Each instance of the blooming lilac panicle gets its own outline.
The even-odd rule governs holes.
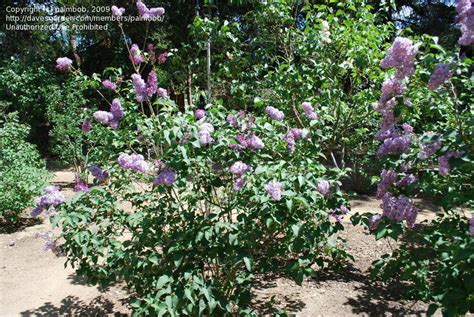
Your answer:
[[[416,182],[417,180],[416,176],[412,174],[409,174],[405,176],[396,184],[399,187],[405,187],[410,185]]]
[[[284,113],[281,111],[271,106],[267,106],[265,109],[265,112],[274,120],[278,121],[282,121],[284,118]]]
[[[112,16],[118,17],[122,16],[125,11],[126,10],[122,7],[120,7],[120,8],[114,5],[111,8]]]
[[[157,93],[157,94],[159,97],[163,97],[163,98],[168,96],[168,91],[166,89],[159,87]]]
[[[94,118],[101,123],[108,125],[114,118],[113,114],[109,112],[105,111],[95,111],[93,115]]]
[[[237,176],[240,176],[246,173],[250,168],[248,165],[240,161],[236,161],[229,169],[231,173]]]
[[[342,205],[341,205],[339,209],[340,209],[340,210],[343,214],[347,214],[349,211],[349,210],[346,206]]]
[[[196,121],[200,120],[201,119],[206,116],[206,111],[202,109],[197,109],[194,114]]]
[[[293,133],[290,131],[285,134],[284,139],[286,141],[288,150],[291,153],[293,153],[295,149],[296,145],[295,139]]]
[[[168,52],[164,52],[160,54],[159,54],[157,58],[157,62],[160,64],[164,64],[166,61],[168,57]]]
[[[332,216],[337,222],[342,223],[343,217],[334,212],[332,212],[331,211],[330,216]]]
[[[140,75],[135,73],[131,75],[132,81],[134,88],[136,96],[136,100],[139,102],[144,102],[148,97],[146,84],[145,82]]]
[[[312,107],[311,103],[307,102],[303,102],[302,105],[305,115],[311,120],[316,120],[318,117],[317,113],[315,112],[313,107]]]
[[[89,188],[87,182],[83,180],[80,176],[81,175],[75,175],[75,182],[74,191],[77,192],[88,192],[89,190]]]
[[[44,211],[50,207],[55,207],[65,202],[65,196],[60,192],[58,187],[52,186],[48,186],[43,189],[44,194],[36,199],[36,207],[32,210],[31,215],[34,217],[36,217]]]
[[[81,126],[81,130],[84,132],[89,132],[92,128],[92,126],[90,120],[86,118],[83,122]]]
[[[233,186],[233,190],[235,191],[239,191],[245,186],[246,180],[245,176],[242,175],[242,176],[237,177],[234,181]]]
[[[282,185],[280,182],[273,180],[271,181],[265,185],[265,189],[270,196],[271,196],[273,200],[277,201],[281,200],[282,196]]]
[[[238,122],[237,121],[237,120],[234,115],[229,114],[229,115],[226,116],[226,121],[230,124],[235,128],[238,128],[239,126]]]
[[[144,173],[148,172],[149,168],[150,168],[149,164],[145,161],[143,155],[139,154],[133,154],[129,155],[124,153],[121,153],[118,158],[118,162],[121,167],[125,169],[130,169],[139,172]]]
[[[384,169],[381,174],[381,180],[377,186],[377,193],[376,197],[379,199],[383,197],[388,191],[389,187],[394,184],[397,180],[397,173],[392,169],[386,170]]]
[[[114,98],[116,99],[113,99],[110,110],[110,114],[111,112],[115,120],[120,120],[124,115],[124,113],[119,99],[118,98]]]
[[[439,87],[445,82],[452,76],[449,65],[448,64],[444,64],[440,63],[442,64],[437,64],[435,69],[428,83],[427,87],[432,90],[436,90]]]
[[[381,61],[381,68],[396,68],[397,72],[395,77],[399,80],[412,75],[414,71],[414,60],[418,52],[418,48],[414,45],[412,41],[406,38],[401,37],[397,37],[394,41],[388,52],[387,56]]]
[[[66,57],[61,57],[56,59],[56,68],[59,70],[63,71],[67,71],[71,69],[72,67],[72,60]]]
[[[396,96],[402,95],[403,93],[406,89],[406,87],[400,80],[396,79],[391,79],[383,82],[381,90],[382,90],[382,95],[380,99],[380,103],[384,103]]]
[[[303,138],[303,130],[299,128],[291,128],[290,131],[292,134],[295,140],[298,140]]]
[[[171,186],[175,181],[177,177],[176,173],[171,169],[172,168],[167,167],[157,176],[153,182],[153,184],[158,185],[164,184],[166,186]]]
[[[318,192],[324,196],[326,196],[329,194],[330,190],[330,185],[328,181],[326,180],[319,180],[317,184],[317,188]]]
[[[264,144],[262,140],[254,134],[252,132],[247,138],[246,140],[249,148],[255,150],[263,149],[264,148]]]
[[[462,36],[459,38],[458,43],[464,46],[468,46],[474,43],[474,2],[467,0],[457,0],[456,5],[456,10],[458,14],[457,16],[457,20],[460,24],[460,28]]]
[[[132,44],[132,45],[130,48],[130,59],[134,64],[138,65],[144,62],[145,61],[145,57],[144,56],[140,50],[137,44]]]
[[[115,90],[117,87],[117,85],[111,81],[107,79],[105,80],[103,80],[102,83],[103,87],[109,90]]]
[[[198,135],[199,141],[201,145],[206,145],[211,143],[215,140],[212,137],[211,133],[214,132],[214,128],[212,125],[212,124],[206,122],[200,124],[200,130],[198,131]]]
[[[411,136],[409,135],[402,135],[404,136],[399,136],[385,139],[379,148],[376,153],[378,156],[391,155],[403,153],[407,151],[410,147],[412,140]]]
[[[154,17],[158,17],[162,16],[165,12],[164,8],[160,7],[154,8],[149,9],[143,2],[142,0],[138,0],[136,4],[138,10],[140,15],[143,19],[149,19]]]
[[[411,133],[413,132],[413,128],[410,124],[406,123],[403,123],[402,127],[405,132],[407,133]]]
[[[101,183],[106,180],[107,176],[108,178],[108,174],[107,172],[102,170],[98,165],[94,164],[89,167],[89,170],[93,176],[97,179],[99,183]]]
[[[151,70],[148,76],[148,77],[146,85],[146,92],[148,96],[149,97],[153,96],[157,91],[158,87],[157,79],[157,75],[155,71]]]
[[[382,215],[373,215],[369,220],[369,226],[370,230],[376,230],[378,226],[382,219]]]
[[[388,192],[384,195],[382,199],[382,203],[381,207],[384,215],[393,220],[397,221],[401,221],[405,220],[411,229],[414,225],[416,220],[417,214],[417,209],[413,205],[409,198],[405,196],[401,195],[397,197]]]

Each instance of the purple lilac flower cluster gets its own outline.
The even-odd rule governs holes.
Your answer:
[[[198,138],[201,145],[206,145],[212,143],[214,140],[211,134],[214,132],[214,128],[212,124],[207,122],[203,122],[199,124]]]
[[[396,97],[402,95],[407,87],[400,81],[414,72],[414,59],[417,53],[417,49],[409,39],[397,37],[392,45],[386,57],[382,60],[381,65],[384,68],[396,67],[397,71],[396,78],[385,81],[382,85],[382,94],[374,109],[382,115],[382,122],[379,131],[375,134],[375,139],[383,142],[377,151],[378,156],[399,154],[405,152],[410,148],[412,141],[411,133],[413,128],[407,124],[403,125],[404,134],[400,134],[395,125],[396,121],[394,110],[396,103]]]
[[[112,102],[110,109],[110,112],[104,111],[98,111],[94,112],[93,117],[98,121],[104,124],[109,126],[114,129],[117,129],[120,121],[123,118],[124,114],[119,98],[115,98]]]
[[[458,41],[459,45],[468,46],[474,43],[474,0],[457,0],[456,5],[456,10],[458,14],[457,19],[460,24],[460,27],[462,35]]]
[[[277,201],[281,200],[282,196],[282,184],[279,182],[275,180],[273,180],[271,181],[265,185],[265,189],[269,195],[270,195],[273,200]]]
[[[202,109],[197,109],[194,114],[196,122],[197,121],[198,121],[204,117],[206,116],[206,111]]]
[[[241,151],[246,149],[255,150],[259,150],[264,148],[264,144],[262,140],[252,132],[251,131],[248,135],[240,134],[236,136],[236,140],[238,141],[238,144],[230,144],[229,147],[237,151]]]
[[[74,191],[77,192],[88,192],[89,190],[88,184],[87,183],[80,175],[76,174],[75,176],[75,180]]]
[[[165,167],[158,175],[154,180],[153,183],[155,185],[160,185],[162,184],[169,187],[170,186],[176,181],[177,177],[177,176],[176,172],[169,167]]]
[[[89,167],[89,170],[91,173],[97,180],[100,183],[104,182],[108,177],[108,173],[107,171],[103,171],[98,165],[94,164]]]
[[[118,162],[121,167],[125,169],[130,169],[139,172],[143,173],[147,173],[149,171],[150,167],[148,163],[141,154],[133,154],[129,155],[125,153],[121,153],[118,158]]]
[[[147,83],[141,76],[141,75],[136,73],[131,75],[132,81],[134,88],[136,96],[136,100],[139,102],[143,102],[147,100],[151,97],[156,93],[159,97],[166,97],[167,93],[166,89],[158,87],[156,71],[152,71],[148,74]]]
[[[397,197],[388,192],[382,197],[382,202],[381,207],[383,211],[383,215],[391,219],[399,222],[405,220],[408,226],[411,228],[414,226],[416,220],[417,214],[417,208],[414,207],[411,201],[407,196],[401,195]]]
[[[125,10],[123,7],[120,7],[120,8],[114,5],[111,8],[112,16],[116,17],[120,17],[124,14]]]
[[[83,122],[81,126],[81,130],[84,132],[89,132],[92,128],[92,126],[90,121],[87,117]]]
[[[439,87],[445,82],[452,76],[452,73],[448,64],[445,64],[441,63],[436,65],[435,69],[429,80],[427,87],[432,90],[436,90]]]
[[[117,88],[117,84],[108,79],[102,81],[102,85],[105,89],[112,90],[116,90]]]
[[[313,120],[317,120],[318,118],[318,116],[310,102],[303,102],[302,105],[303,110],[305,114],[308,118],[308,119]]]
[[[328,181],[326,180],[319,180],[317,184],[317,191],[324,196],[327,196],[330,192],[330,185]]]
[[[56,59],[56,69],[63,71],[69,71],[72,67],[72,60],[66,57],[61,57]]]
[[[292,128],[285,134],[284,139],[286,141],[289,152],[294,152],[296,145],[296,141],[303,138],[303,130],[298,128]]]
[[[246,164],[240,161],[237,161],[231,166],[229,170],[233,174],[235,178],[233,187],[234,191],[240,191],[245,184],[246,180],[245,175],[251,168]]]
[[[396,68],[396,72],[395,77],[400,80],[404,78],[409,77],[414,71],[414,60],[418,52],[418,48],[414,45],[412,41],[406,38],[401,37],[397,37],[394,41],[388,52],[387,56],[381,61],[381,68]]]
[[[164,52],[160,54],[159,54],[157,58],[157,62],[160,64],[164,64],[166,61],[168,57],[168,52]]]
[[[138,65],[144,62],[145,61],[145,57],[142,53],[137,44],[132,44],[132,45],[130,48],[130,55],[129,57],[133,64]]]
[[[34,218],[38,216],[43,212],[51,207],[55,207],[65,202],[64,194],[60,192],[58,187],[52,186],[48,186],[44,188],[44,194],[36,199],[36,207],[32,210],[31,214]]]
[[[265,109],[265,111],[271,118],[272,119],[278,121],[282,121],[284,118],[284,113],[276,108],[271,106],[267,106]]]
[[[165,9],[161,7],[151,8],[149,9],[142,0],[138,0],[136,4],[140,17],[141,17],[146,20],[152,18],[160,17],[161,16],[165,13]]]

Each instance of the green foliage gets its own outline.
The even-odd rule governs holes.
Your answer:
[[[18,221],[21,214],[26,208],[33,205],[33,197],[40,193],[48,178],[44,162],[40,157],[36,147],[26,141],[29,131],[29,127],[18,122],[17,114],[13,113],[0,118],[0,215],[8,221],[13,222]]]
[[[48,101],[47,115],[52,127],[49,133],[51,139],[50,146],[50,150],[62,163],[80,165],[83,156],[84,136],[81,130],[81,125],[87,113],[87,108],[89,101],[84,94],[87,87],[84,87],[82,81],[77,81],[73,79],[69,79],[60,85],[52,85],[48,87],[47,103]]]
[[[406,297],[433,303],[428,310],[428,315],[432,315],[441,306],[445,316],[458,316],[466,314],[474,310],[474,257],[474,240],[468,229],[468,220],[457,213],[453,213],[442,214],[430,223],[423,223],[414,231],[408,231],[401,246],[390,255],[386,255],[373,263],[373,269],[371,273],[373,277],[377,276],[389,281],[394,280],[409,281]]]

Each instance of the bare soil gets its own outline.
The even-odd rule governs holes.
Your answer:
[[[126,304],[128,295],[123,286],[116,285],[107,289],[100,289],[78,278],[73,269],[65,264],[66,258],[43,250],[43,240],[35,237],[35,233],[48,231],[48,223],[26,217],[15,227],[0,226],[0,316],[35,316],[44,315],[51,316],[68,315],[99,316],[111,314],[118,315],[130,315],[130,311]],[[268,302],[279,308],[298,316],[396,315],[424,315],[428,305],[420,302],[402,301],[403,285],[387,285],[373,281],[369,278],[368,269],[372,261],[391,250],[392,246],[386,241],[376,241],[361,228],[349,225],[348,215],[344,221],[347,225],[344,235],[349,251],[356,259],[339,273],[321,274],[314,278],[305,280],[301,287],[290,280],[276,276],[260,277],[254,289],[253,306],[263,313],[271,313]],[[379,202],[371,197],[360,197],[351,201],[352,213],[373,211],[379,211]],[[62,187],[68,196],[72,196],[73,173],[69,171],[56,171],[53,183]],[[418,220],[432,219],[438,210],[427,202],[419,200],[417,205],[422,208]]]

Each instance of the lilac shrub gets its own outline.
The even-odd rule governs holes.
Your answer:
[[[362,220],[377,239],[386,237],[397,240],[404,236],[396,250],[373,262],[372,276],[385,280],[405,280],[410,281],[406,297],[432,303],[426,314],[431,315],[439,308],[447,315],[454,316],[474,312],[473,289],[470,285],[474,275],[472,268],[474,264],[474,239],[471,226],[465,212],[474,209],[474,197],[471,184],[474,174],[473,90],[472,73],[474,65],[471,59],[454,54],[450,56],[441,49],[436,54],[431,51],[430,43],[416,43],[404,37],[397,37],[380,64],[383,69],[394,69],[383,84],[380,99],[373,109],[382,116],[380,127],[374,138],[382,143],[377,152],[385,164],[377,189],[377,196],[381,201],[382,214],[355,215],[352,219],[355,224]],[[418,209],[413,198],[421,194],[432,196],[435,202],[443,207],[443,212],[430,222],[417,220]],[[461,25],[462,36],[458,42],[462,45],[470,45],[469,17],[474,9],[470,0],[461,0],[457,2],[458,21]]]
[[[282,272],[299,283],[317,270],[330,269],[350,257],[342,247],[343,237],[336,235],[344,227],[338,220],[348,212],[346,199],[340,188],[340,180],[347,171],[323,165],[317,113],[311,104],[301,102],[305,116],[300,118],[300,125],[295,126],[295,114],[269,106],[254,113],[229,111],[219,101],[200,109],[179,110],[157,78],[159,68],[170,56],[165,52],[155,57],[152,45],[147,45],[148,51],[133,44],[129,53],[134,72],[119,82],[120,71],[108,69],[107,80],[91,79],[75,70],[72,75],[81,77],[97,89],[107,90],[107,94],[99,93],[110,106],[109,111],[97,110],[92,115],[95,121],[84,123],[83,133],[89,141],[87,160],[76,181],[77,192],[74,198],[57,206],[51,222],[60,228],[63,244],[58,246],[80,273],[94,282],[106,285],[118,279],[124,280],[134,297],[130,304],[137,314],[211,315],[248,314],[254,275],[274,271]],[[137,10],[142,17],[152,20],[165,12],[159,8],[148,8],[143,1],[138,1]],[[117,16],[123,12],[115,8],[112,13]],[[89,174],[93,176],[93,182],[89,184]]]

